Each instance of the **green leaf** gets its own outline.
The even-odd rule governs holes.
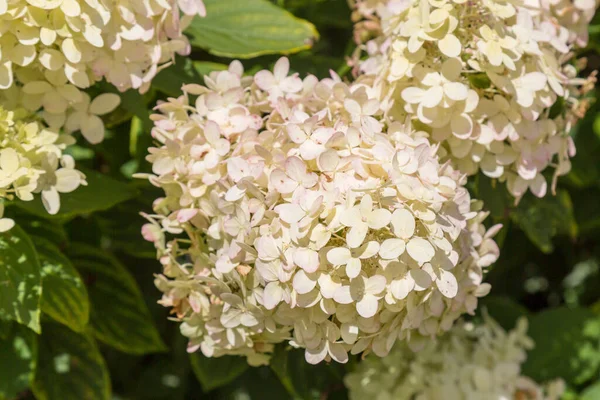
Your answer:
[[[307,21],[296,18],[290,13],[274,5],[267,0],[204,0],[207,10],[207,16],[203,18],[195,18],[185,32],[191,37],[190,42],[194,46],[208,49],[213,54],[229,57],[250,58],[261,55],[281,53],[288,54],[300,51],[311,47],[312,43],[318,38],[318,33],[313,25]]]
[[[209,358],[199,353],[192,353],[190,356],[190,362],[195,375],[201,384],[204,391],[209,391],[228,384],[248,369],[249,366],[244,358],[236,356],[224,356],[216,358]]]
[[[29,235],[43,238],[50,241],[59,247],[68,244],[69,239],[66,231],[63,225],[57,220],[52,220],[52,221],[32,215],[18,207],[9,208],[11,218],[18,222],[20,227]]]
[[[529,193],[521,201],[515,212],[511,214],[513,221],[518,224],[528,237],[539,249],[545,253],[551,253],[554,248],[552,241],[553,237],[559,234],[566,234],[573,238],[577,237],[578,231],[578,227],[574,215],[572,202],[568,192],[561,189],[555,196],[549,195],[539,200]]]
[[[522,306],[508,297],[500,296],[495,296],[487,296],[480,300],[480,304],[477,309],[481,311],[486,310],[491,317],[502,326],[506,330],[512,330],[516,325],[517,320],[521,317],[528,317],[529,313],[527,309]]]
[[[164,351],[166,348],[159,335],[153,323],[151,316],[140,291],[134,279],[120,262],[112,256],[103,251],[82,243],[74,243],[69,252],[70,259],[82,275],[86,283],[91,305],[90,310],[90,328],[96,338],[110,346],[120,351],[131,354],[141,354]]]
[[[110,210],[95,214],[94,217],[98,224],[99,228],[103,234],[110,238],[111,248],[120,251],[137,258],[148,258],[156,260],[156,250],[153,244],[143,239],[141,232],[141,228],[147,221],[139,214],[140,210],[152,210],[152,199],[162,196],[160,191],[148,184],[144,186],[140,185],[139,189],[142,195],[128,201],[120,204]]]
[[[0,398],[4,398],[11,399],[17,397],[18,394],[28,388],[33,380],[35,370],[37,361],[37,343],[36,338],[33,332],[21,326],[13,324],[10,334],[6,339],[0,340]],[[0,321],[0,325],[8,323]]]
[[[29,327],[36,332],[40,333],[40,299],[42,291],[41,280],[41,268],[36,251],[30,238],[18,225],[7,232],[0,234],[0,317],[14,320]]]
[[[504,183],[500,183],[496,180],[490,178],[479,172],[475,179],[476,194],[478,199],[484,201],[485,209],[489,211],[492,217],[496,220],[500,220],[504,219],[512,205],[514,201],[508,192]]]
[[[43,292],[41,303],[42,311],[47,314],[56,321],[65,325],[77,332],[83,332],[89,320],[89,302],[86,288],[82,279],[67,257],[53,244],[44,238],[34,238],[42,269]]]
[[[153,87],[166,94],[173,97],[177,97],[182,94],[181,87],[186,84],[190,84],[194,83],[203,84],[203,76],[208,74],[213,71],[218,70],[223,70],[227,69],[227,65],[205,61],[193,61],[187,57],[177,56],[173,65],[160,71],[151,83]]]
[[[68,219],[83,214],[87,214],[95,211],[108,209],[119,203],[127,200],[137,195],[137,191],[132,186],[117,180],[108,177],[98,172],[82,168],[78,168],[85,174],[88,185],[80,187],[72,193],[65,194],[61,194],[61,207],[59,212],[55,215],[48,215],[38,195],[35,200],[27,202],[21,201],[16,201],[15,204],[21,208],[35,215],[45,218],[52,219],[57,218]]]
[[[286,389],[291,397],[295,399],[307,399],[305,400],[319,399],[323,393],[338,385],[342,378],[344,372],[343,365],[335,363],[329,364],[322,363],[308,368],[305,358],[304,350],[296,349],[292,349],[288,346],[284,345],[278,345],[276,349],[271,361],[270,366],[273,371],[281,383]],[[305,383],[310,381],[310,386]]]
[[[44,334],[40,339],[38,360],[34,383],[32,388],[37,400],[109,400],[111,396],[110,377],[104,361],[95,341],[90,335],[78,334],[61,325],[50,323],[44,325]]]
[[[543,311],[530,319],[530,326],[528,334],[535,342],[535,348],[530,351],[526,362],[523,366],[523,373],[539,382],[561,377],[569,384],[578,385],[595,376],[600,366],[600,320],[592,311],[582,308],[571,309],[564,307]]]
[[[581,394],[579,398],[579,400],[596,400],[600,399],[600,382],[596,382],[584,390]]]

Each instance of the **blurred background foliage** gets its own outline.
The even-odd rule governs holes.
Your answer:
[[[186,339],[179,334],[177,324],[168,319],[168,310],[156,303],[160,295],[153,285],[154,274],[161,271],[152,245],[141,238],[142,211],[151,211],[151,200],[162,194],[145,181],[132,179],[133,173],[150,171],[144,155],[152,144],[150,114],[155,102],[178,94],[182,83],[202,83],[202,74],[225,68],[232,58],[241,58],[248,73],[271,67],[281,54],[290,54],[292,68],[303,75],[310,73],[324,79],[331,69],[346,79],[351,77],[346,61],[353,49],[351,13],[346,0],[205,0],[209,17],[195,20],[187,32],[195,49],[190,58],[180,58],[157,76],[150,91],[143,95],[130,91],[122,94],[122,105],[108,117],[106,140],[99,146],[89,146],[83,139],[69,150],[87,176],[90,185],[64,197],[60,214],[49,218],[39,202],[11,204],[6,214],[20,223],[10,234],[0,235],[0,262],[26,266],[13,274],[1,272],[0,311],[0,399],[115,400],[251,399],[258,398],[331,400],[348,398],[341,378],[359,359],[344,365],[306,365],[302,352],[278,347],[270,367],[250,368],[241,357],[210,359],[186,352]],[[487,222],[504,224],[498,239],[502,255],[486,277],[494,289],[479,307],[510,329],[520,315],[530,318],[530,334],[538,346],[530,352],[524,373],[539,381],[562,376],[569,387],[565,399],[600,400],[600,103],[594,102],[585,119],[571,132],[578,149],[570,175],[560,178],[556,195],[539,200],[527,195],[516,206],[502,185],[479,174],[470,181],[472,195],[484,200],[491,215]],[[600,68],[600,17],[590,27],[590,46],[580,55],[588,58],[588,70]],[[9,300],[8,289],[16,281],[26,282],[17,289],[23,294],[16,311]],[[100,85],[91,91],[115,91],[109,85]]]

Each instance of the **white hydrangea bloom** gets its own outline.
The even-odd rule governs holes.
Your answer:
[[[489,292],[489,285],[482,282],[483,270],[498,258],[498,248],[492,238],[499,226],[487,232],[481,222],[486,216],[464,187],[465,177],[447,164],[440,165],[424,133],[412,131],[410,125],[395,123],[385,128],[378,118],[379,103],[375,90],[363,84],[345,84],[336,75],[320,81],[312,75],[303,79],[289,73],[289,61],[282,57],[271,71],[261,71],[253,77],[243,77],[241,64],[234,62],[227,71],[215,72],[205,79],[206,86],[186,85],[182,96],[159,105],[152,134],[160,145],[150,149],[149,161],[154,165],[150,181],[165,190],[165,197],[154,201],[155,214],[147,216],[151,223],[143,227],[143,237],[155,243],[165,272],[155,281],[164,294],[161,304],[174,308],[184,335],[190,338],[189,351],[200,349],[207,356],[246,355],[251,364],[266,363],[273,343],[285,341],[306,350],[306,360],[314,364],[328,359],[346,363],[349,353],[373,352],[384,357],[398,339],[413,341],[447,331],[462,313],[474,313],[478,298]],[[190,95],[199,95],[192,105]]]
[[[113,1],[89,0],[0,0],[0,48],[0,90],[16,87],[23,92],[19,106],[35,112],[42,107],[44,120],[54,128],[61,128],[66,121],[67,113],[80,115],[89,102],[85,103],[85,95],[82,90],[103,79],[123,91],[132,88],[143,92],[148,89],[153,78],[162,67],[168,65],[175,53],[189,54],[190,46],[182,31],[195,14],[205,15],[205,10],[202,0],[119,0]],[[103,138],[103,125],[93,112],[75,125],[88,129],[82,134],[94,144]],[[0,97],[11,97],[15,94],[0,93]],[[185,15],[180,18],[180,9]],[[112,111],[104,106],[104,111]]]
[[[73,191],[81,185],[86,185],[85,176],[74,168],[74,161],[71,156],[62,154],[64,149],[74,142],[71,136],[59,133],[55,130],[45,127],[25,110],[8,111],[0,107],[0,200],[17,198],[23,201],[32,201],[35,193],[40,193],[44,206],[50,214],[56,214],[60,207],[60,193],[68,193]],[[15,223],[6,218],[2,219],[3,207],[0,202],[0,231],[9,230]]]
[[[526,336],[527,322],[524,318],[520,320],[514,330],[506,332],[493,320],[486,318],[484,323],[477,325],[462,322],[455,325],[451,331],[435,341],[422,342],[422,348],[414,351],[405,344],[398,344],[386,358],[368,357],[360,362],[356,370],[346,376],[345,381],[351,400],[367,399],[382,400],[558,400],[564,391],[564,383],[558,379],[542,387],[521,374],[521,365],[526,359],[526,351],[535,345],[530,338]]]
[[[408,116],[435,143],[439,143],[442,160],[449,159],[461,171],[470,175],[480,170],[488,177],[506,181],[510,192],[518,199],[529,189],[540,198],[547,193],[548,184],[542,173],[547,167],[555,167],[555,178],[568,172],[575,149],[568,132],[575,120],[585,112],[588,103],[580,95],[594,86],[595,74],[587,80],[576,78],[575,68],[566,62],[572,57],[571,48],[586,43],[587,25],[595,12],[596,0],[544,0],[507,1],[503,0],[468,1],[463,0],[371,0],[357,2],[357,18],[364,18],[356,27],[356,40],[367,42],[358,48],[357,55],[366,50],[368,58],[355,62],[361,81],[368,82],[378,92],[385,123],[404,121]],[[376,38],[367,41],[370,32],[375,32]]]

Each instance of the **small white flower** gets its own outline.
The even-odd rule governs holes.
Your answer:
[[[385,209],[374,209],[372,197],[368,194],[361,198],[360,204],[344,211],[340,219],[342,224],[350,228],[345,236],[349,247],[354,248],[361,246],[370,228],[371,229],[380,229],[389,224],[391,220],[391,212]]]

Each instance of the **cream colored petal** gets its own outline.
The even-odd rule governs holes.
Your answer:
[[[81,124],[81,132],[88,142],[92,144],[96,144],[101,142],[104,138],[104,125],[102,121],[98,116],[94,115],[89,115]]]
[[[104,115],[109,113],[115,110],[119,105],[122,99],[117,94],[109,93],[104,93],[94,98],[89,107],[89,112],[96,115]]]

